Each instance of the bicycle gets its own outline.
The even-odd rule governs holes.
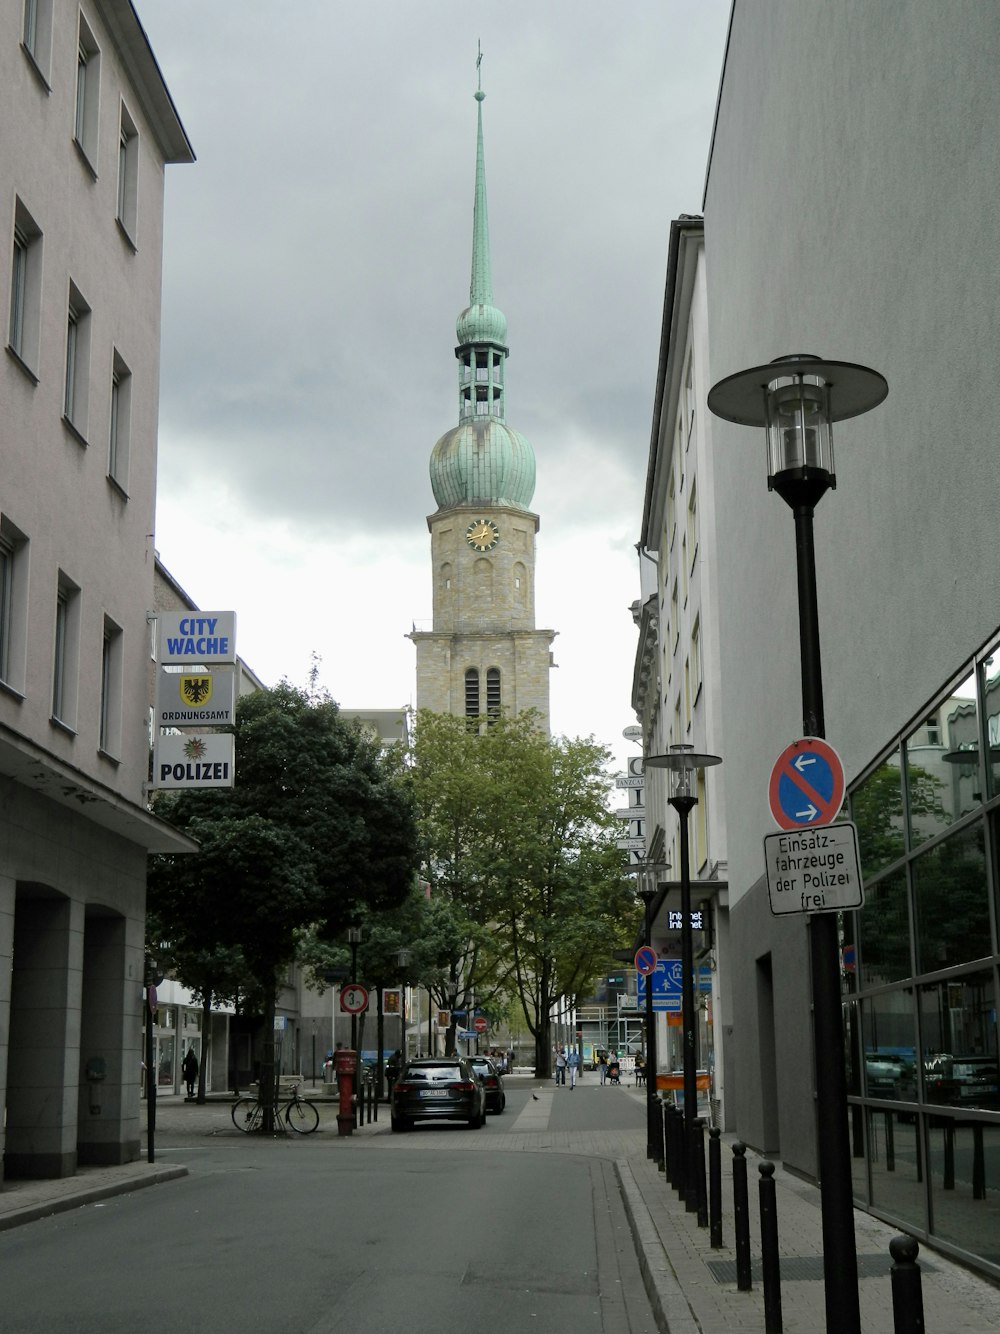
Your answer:
[[[313,1133],[319,1126],[319,1114],[316,1105],[300,1096],[298,1084],[293,1084],[289,1098],[283,1102],[277,1101],[274,1111],[275,1129],[290,1130],[302,1135]],[[243,1097],[234,1103],[231,1114],[234,1125],[243,1133],[250,1134],[263,1129],[264,1115],[264,1106],[259,1097]]]

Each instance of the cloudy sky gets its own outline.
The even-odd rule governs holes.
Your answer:
[[[134,0],[198,159],[167,172],[157,549],[167,567],[202,607],[237,610],[239,652],[264,680],[305,684],[313,651],[321,657],[321,680],[344,707],[395,707],[414,701],[414,648],[403,635],[431,619],[428,459],[435,440],[458,421],[454,320],[468,302],[474,182],[477,42],[481,41],[486,161],[495,302],[508,318],[507,422],[531,440],[537,457],[537,626],[558,630],[551,695],[554,733],[596,736],[625,761],[635,637],[628,606],[638,595],[637,541],[648,452],[670,219],[699,212],[730,0],[506,0],[488,5],[456,0],[200,0]]]

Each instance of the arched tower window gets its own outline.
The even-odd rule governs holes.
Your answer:
[[[498,717],[501,710],[501,674],[499,668],[493,667],[487,670],[486,697],[486,712],[490,718]]]
[[[465,673],[465,714],[467,718],[477,718],[480,714],[480,690],[479,671],[474,668],[468,668]]]

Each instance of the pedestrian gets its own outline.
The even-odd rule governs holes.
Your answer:
[[[389,1058],[386,1064],[386,1072],[388,1083],[388,1089],[390,1094],[395,1083],[399,1077],[402,1063],[402,1054],[400,1050],[396,1049]]]
[[[608,1064],[608,1059],[607,1054],[603,1049],[599,1053],[597,1060],[600,1079],[600,1083],[603,1087],[607,1079]]]
[[[574,1047],[570,1051],[567,1057],[567,1063],[569,1071],[571,1089],[575,1089],[580,1062],[580,1055],[578,1050]]]
[[[565,1085],[566,1078],[567,1060],[566,1051],[564,1046],[560,1046],[556,1055],[555,1068],[555,1081],[556,1085]]]
[[[198,1076],[199,1068],[198,1060],[193,1048],[188,1049],[182,1063],[182,1072],[189,1098],[194,1096],[195,1090],[194,1086]]]

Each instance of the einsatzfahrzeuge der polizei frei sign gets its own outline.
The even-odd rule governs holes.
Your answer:
[[[232,787],[235,775],[235,746],[233,733],[202,729],[226,727],[234,722],[236,686],[235,612],[204,612],[187,610],[157,614],[157,649],[158,671],[152,788]]]

